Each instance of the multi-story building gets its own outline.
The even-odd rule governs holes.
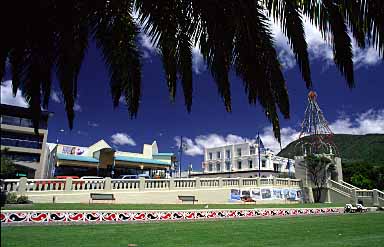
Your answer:
[[[172,166],[172,161],[173,153],[159,153],[156,141],[151,144],[144,144],[142,153],[135,153],[115,150],[107,143],[103,140],[101,140],[88,147],[84,147],[72,145],[58,144],[53,148],[50,154],[49,163],[48,167],[51,172],[51,177],[58,176],[90,176],[117,177],[120,175],[129,175],[146,174],[153,177],[157,175],[167,176]]]
[[[260,153],[260,160],[258,153],[258,144],[250,143],[243,143],[239,144],[233,144],[220,147],[206,148],[204,153],[203,172],[204,175],[224,176],[254,177],[259,175],[259,163],[260,165],[260,174],[262,177],[266,177],[279,174],[279,173],[294,174],[294,161],[281,157],[275,155],[271,150],[263,149]]]
[[[18,176],[26,176],[29,178],[44,178],[46,175],[46,163],[44,162],[47,155],[47,151],[46,144],[48,132],[47,126],[49,117],[51,113],[44,111],[42,112],[38,131],[38,134],[35,134],[32,122],[32,112],[27,108],[2,104],[1,105],[1,150],[6,150],[6,152],[2,152],[2,154],[10,158],[15,165],[16,170],[14,174],[10,174],[11,177]]]

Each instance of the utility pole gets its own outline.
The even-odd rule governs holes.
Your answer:
[[[180,140],[179,155],[179,164],[178,168],[179,178],[181,178],[181,168],[182,162],[181,164],[182,160],[183,144],[183,138],[184,137],[180,136]]]

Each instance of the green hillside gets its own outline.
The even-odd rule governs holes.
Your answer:
[[[384,191],[384,134],[354,135],[336,134],[333,139],[338,149],[339,154],[342,159],[343,176],[343,180],[361,188],[370,189],[376,188]],[[278,154],[280,156],[293,158],[294,155],[300,155],[299,148],[295,148],[297,141],[293,141]]]
[[[355,135],[335,134],[333,139],[338,149],[339,154],[342,159],[343,163],[355,163],[359,162],[368,163],[372,165],[384,165],[384,134]],[[293,158],[294,155],[299,155],[299,149],[295,148],[297,141],[294,141],[278,153],[279,156]]]

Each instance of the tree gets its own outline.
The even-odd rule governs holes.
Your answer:
[[[313,155],[313,154],[305,157],[303,162],[300,165],[304,167],[306,170],[308,174],[311,181],[315,187],[314,190],[314,198],[315,202],[320,202],[322,195],[322,190],[324,187],[326,183],[328,176],[335,172],[335,166],[332,164],[330,159],[324,156],[320,155]]]
[[[171,98],[175,97],[177,80],[181,82],[184,93],[187,112],[191,111],[193,90],[192,83],[192,45],[198,45],[218,88],[219,93],[223,99],[227,111],[231,111],[231,100],[229,72],[233,68],[238,77],[242,79],[250,104],[260,103],[267,117],[272,123],[275,136],[280,142],[279,110],[284,118],[289,118],[289,101],[284,78],[274,45],[269,18],[273,18],[280,26],[287,38],[297,61],[307,87],[311,88],[312,83],[303,23],[303,15],[321,31],[325,40],[333,47],[334,61],[350,87],[354,86],[352,40],[348,33],[350,31],[358,46],[373,45],[384,59],[384,2],[380,0],[236,0],[229,1],[213,0],[170,0],[166,1],[148,0],[43,0],[36,1],[4,0],[1,5],[3,12],[2,32],[8,35],[1,41],[0,58],[0,78],[4,77],[6,64],[10,66],[14,93],[20,88],[25,96],[34,115],[33,121],[36,131],[42,107],[47,109],[51,89],[52,71],[56,71],[56,75],[61,87],[70,128],[73,127],[74,113],[73,109],[77,94],[78,76],[85,53],[91,39],[95,41],[101,52],[110,73],[110,84],[114,106],[118,106],[120,97],[124,94],[130,116],[135,117],[138,111],[141,94],[141,53],[137,45],[140,28],[149,36],[158,49],[163,61],[165,75]],[[138,20],[132,18],[134,11],[138,12]]]
[[[9,175],[13,173],[15,170],[15,166],[12,160],[10,159],[5,155],[7,151],[7,149],[3,149],[2,151],[1,149],[1,163],[0,178],[5,178]]]

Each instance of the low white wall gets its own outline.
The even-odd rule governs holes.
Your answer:
[[[224,188],[222,189],[179,190],[163,191],[155,191],[133,192],[126,192],[114,191],[108,192],[100,191],[100,193],[113,193],[116,199],[115,203],[128,204],[179,204],[182,202],[178,199],[178,195],[190,195],[195,196],[198,204],[224,204],[228,203],[237,204],[243,204],[243,202],[229,202],[230,194],[230,188]],[[59,192],[54,193],[44,192],[34,194],[30,193],[28,194],[28,198],[35,203],[52,203],[55,196],[55,203],[89,203],[90,193],[99,193],[96,191],[91,192],[80,192],[76,193],[72,192],[71,193]],[[299,202],[286,200],[260,200],[255,203],[258,204],[267,204],[272,203],[293,204]],[[94,201],[94,203],[106,203],[109,201]],[[191,202],[183,202],[186,203],[193,203]]]

